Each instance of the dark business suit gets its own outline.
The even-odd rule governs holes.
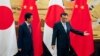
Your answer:
[[[32,45],[33,47],[32,38],[32,34],[29,29],[26,23],[24,22],[23,24],[19,26],[18,37],[18,48],[21,48],[22,49],[21,54],[21,56],[32,56],[33,54],[33,49]]]
[[[57,38],[57,56],[69,56],[69,52],[70,44],[70,35],[69,37],[70,32],[77,33],[75,34],[83,35],[83,32],[78,31],[72,28],[69,22],[66,22],[67,31],[66,32],[61,22],[59,22],[55,24],[53,28],[53,32],[52,41],[52,45],[56,45],[55,44]]]

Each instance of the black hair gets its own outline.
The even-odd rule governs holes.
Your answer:
[[[62,15],[67,16],[68,16],[68,14],[64,12],[65,13],[61,13],[60,15],[62,18]]]
[[[25,21],[27,21],[27,19],[30,19],[32,15],[31,13],[26,13],[24,17],[25,17]]]

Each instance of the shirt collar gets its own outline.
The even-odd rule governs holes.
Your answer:
[[[63,22],[62,21],[62,19],[61,22],[62,24],[67,24]]]
[[[28,27],[30,25],[26,20],[25,22]]]

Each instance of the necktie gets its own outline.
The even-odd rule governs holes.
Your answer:
[[[32,30],[31,24],[29,25],[28,26],[28,27],[31,34]]]
[[[65,32],[67,32],[67,27],[65,22],[64,25]]]

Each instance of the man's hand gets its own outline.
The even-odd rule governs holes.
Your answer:
[[[23,49],[19,49],[17,50],[21,52],[22,50]]]
[[[56,45],[52,45],[52,49],[54,50],[55,46]]]
[[[86,30],[84,33],[84,36],[86,36],[90,35],[90,32],[89,34]]]

